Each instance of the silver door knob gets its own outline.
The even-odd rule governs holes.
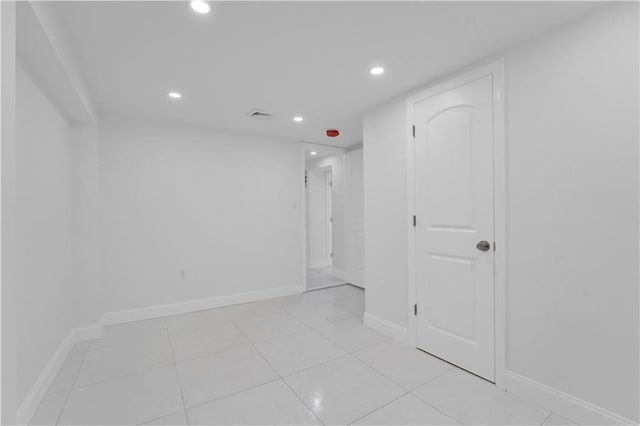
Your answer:
[[[483,240],[479,242],[478,242],[476,246],[477,249],[481,251],[488,251],[490,248],[490,243],[484,240]]]

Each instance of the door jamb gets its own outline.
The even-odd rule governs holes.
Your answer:
[[[495,385],[505,390],[506,352],[506,284],[507,226],[507,170],[505,120],[505,89],[504,60],[501,58],[484,65],[457,74],[408,97],[406,103],[407,131],[406,135],[407,161],[407,196],[408,270],[409,290],[407,311],[409,316],[409,339],[412,346],[417,347],[417,318],[414,314],[414,306],[417,302],[417,290],[415,260],[415,228],[411,219],[415,211],[415,167],[413,129],[414,121],[414,104],[428,98],[488,75],[493,75],[493,124],[494,136],[493,155],[494,177],[494,329],[494,339]]]
[[[328,169],[324,171],[325,183],[325,190],[326,192],[325,197],[326,227],[327,231],[326,240],[327,262],[333,268],[333,201],[333,191],[332,187],[333,175],[333,169],[330,165]]]

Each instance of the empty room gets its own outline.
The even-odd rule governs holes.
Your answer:
[[[640,3],[584,1],[6,1],[0,1],[0,178],[1,182],[0,415],[2,425],[619,425],[640,423]]]

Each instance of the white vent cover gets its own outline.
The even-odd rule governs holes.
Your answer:
[[[263,110],[254,109],[249,113],[248,117],[254,119],[262,120],[266,120],[270,119],[274,117],[274,115],[270,113]]]

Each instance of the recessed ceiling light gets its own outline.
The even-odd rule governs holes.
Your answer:
[[[314,152],[310,152],[310,155],[314,156],[317,155],[317,152],[313,151]]]
[[[175,92],[169,92],[168,95],[171,98],[176,99],[180,99],[182,97],[181,93]]]
[[[301,122],[303,121],[303,117],[299,116],[297,116],[292,119],[296,122]]]
[[[374,67],[370,69],[370,74],[375,75],[380,75],[384,73],[384,68],[380,67]]]
[[[192,0],[190,3],[191,8],[195,11],[199,13],[204,14],[209,13],[210,9],[210,5],[206,1],[202,0]]]

